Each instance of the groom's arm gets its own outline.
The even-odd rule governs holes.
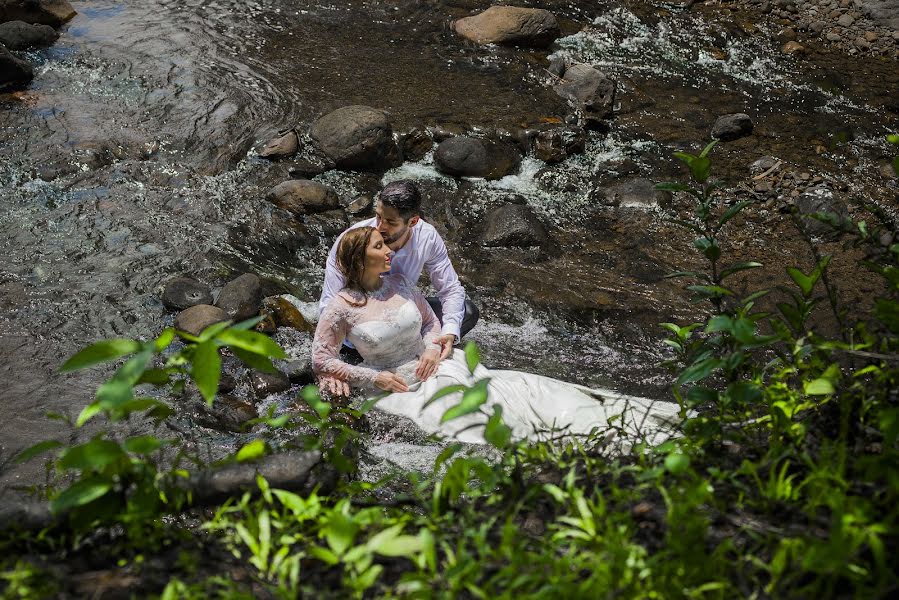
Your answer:
[[[451,263],[445,244],[440,236],[435,233],[435,237],[430,241],[429,256],[425,263],[432,284],[442,305],[442,334],[455,336],[457,342],[461,336],[461,324],[464,316],[465,302],[465,292]]]
[[[332,246],[328,255],[322,291],[319,304],[319,315],[321,315],[327,306],[345,285],[345,278],[342,273],[337,264],[336,255],[336,251],[340,238],[339,236]]]

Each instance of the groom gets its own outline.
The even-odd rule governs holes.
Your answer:
[[[442,324],[442,334],[436,341],[442,345],[441,360],[450,354],[455,343],[476,324],[480,312],[466,297],[465,292],[449,259],[445,244],[434,227],[421,219],[421,193],[412,180],[399,180],[387,184],[378,196],[375,209],[376,217],[353,224],[350,229],[369,225],[378,229],[390,249],[395,253],[391,261],[391,273],[400,273],[413,282],[418,281],[424,268],[428,271],[432,285],[438,296],[428,300]],[[328,255],[324,283],[319,305],[320,314],[345,284],[345,279],[337,265],[336,250],[343,233],[334,243]],[[322,388],[335,387],[339,382],[320,381]],[[342,390],[346,390],[346,384],[340,381]]]

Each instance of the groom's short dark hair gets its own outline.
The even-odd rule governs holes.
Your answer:
[[[421,195],[419,189],[412,180],[398,180],[387,184],[381,191],[377,199],[384,205],[389,206],[395,209],[403,220],[407,221],[411,218],[420,214],[421,210]]]

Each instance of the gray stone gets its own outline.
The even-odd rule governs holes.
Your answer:
[[[656,190],[653,182],[643,178],[639,178],[606,187],[600,190],[594,190],[593,198],[601,204],[608,206],[612,206],[628,208],[641,208],[664,207],[670,204],[672,197],[669,192]]]
[[[536,136],[534,143],[534,157],[549,163],[558,163],[573,155],[583,153],[585,149],[587,136],[583,129],[575,127],[561,127],[539,132]]]
[[[856,21],[853,17],[848,14],[844,14],[837,19],[837,24],[843,27],[849,27]]]
[[[4,44],[9,50],[22,50],[34,47],[46,47],[51,45],[58,39],[59,35],[51,26],[40,24],[31,24],[20,21],[13,21],[0,24],[0,43]]]
[[[458,136],[442,141],[434,152],[434,163],[439,172],[454,176],[482,177],[488,179],[498,179],[516,171],[520,163],[521,158],[517,150],[505,145],[484,140],[463,136]]]
[[[339,207],[339,198],[337,194],[331,187],[312,180],[295,179],[283,182],[271,189],[266,196],[267,200],[279,207],[296,215],[321,212],[335,209]]]
[[[749,170],[753,175],[757,175],[766,171],[771,168],[779,162],[778,159],[772,156],[763,156],[749,165]]]
[[[250,384],[257,398],[263,398],[269,395],[286,391],[290,388],[290,382],[287,375],[279,371],[272,373],[267,373],[259,371],[252,371],[249,377]]]
[[[161,300],[164,306],[170,310],[183,310],[201,304],[212,304],[213,300],[212,294],[209,287],[194,279],[187,277],[181,276],[168,281],[165,285]]]
[[[297,132],[292,129],[281,133],[277,136],[266,143],[258,152],[259,156],[263,158],[276,159],[293,155],[299,150],[299,142]]]
[[[64,0],[0,0],[0,22],[15,21],[23,21],[27,23],[35,23],[49,25],[53,27],[59,27],[77,14],[68,1]]]
[[[248,421],[258,418],[258,412],[253,404],[236,396],[224,394],[215,398],[211,407],[204,403],[197,405],[197,421],[202,425],[220,431],[238,432],[244,430]]]
[[[520,204],[507,204],[491,211],[487,217],[487,226],[482,242],[484,246],[520,247],[543,246],[548,240],[548,236],[542,224],[528,207]]]
[[[320,148],[340,169],[361,170],[384,170],[398,164],[398,150],[393,139],[392,129],[385,112],[366,106],[353,105],[338,109],[318,119],[310,128],[310,136]]]
[[[402,158],[406,161],[410,161],[414,162],[419,161],[430,151],[433,146],[433,140],[426,130],[414,128],[401,137]]]
[[[314,230],[317,229],[323,237],[333,237],[339,235],[349,226],[349,222],[343,210],[338,209],[317,214],[311,215],[306,218],[306,223],[309,228]]]
[[[227,313],[230,318],[237,321],[242,321],[258,315],[262,297],[261,282],[256,274],[246,273],[226,284],[221,291],[217,300],[216,305]]]
[[[600,120],[611,116],[614,109],[616,90],[616,82],[590,65],[579,63],[570,66],[566,69],[562,81],[553,87],[554,91],[562,97],[567,99],[577,110],[581,111],[587,120]]]
[[[0,44],[0,86],[13,85],[22,85],[26,84],[32,80],[34,76],[33,70],[30,64],[16,57],[9,52],[4,45]]]
[[[207,305],[197,305],[186,309],[178,314],[175,319],[174,326],[177,330],[183,331],[194,336],[199,336],[202,331],[207,327],[213,324],[229,320],[228,314],[223,310],[215,306]]]
[[[846,218],[847,212],[845,204],[826,186],[818,186],[808,190],[795,199],[795,206],[800,216],[800,224],[809,235],[821,236],[833,232],[833,228],[829,224],[809,216],[817,213],[830,215],[830,218],[841,220]]]
[[[735,140],[750,134],[754,126],[750,117],[744,113],[731,114],[725,115],[718,118],[713,126],[711,133],[712,137],[716,138],[723,141],[730,141]]]
[[[811,23],[809,29],[814,33],[820,34],[824,30],[827,25],[826,21],[819,20]]]
[[[548,46],[562,34],[554,14],[546,10],[505,6],[493,6],[479,14],[457,20],[451,26],[460,36],[479,44],[497,44],[542,47]]]

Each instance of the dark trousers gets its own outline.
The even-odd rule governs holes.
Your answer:
[[[461,337],[464,337],[475,325],[479,318],[479,310],[467,296],[465,301],[463,318],[460,329]],[[362,357],[355,349],[344,345],[341,349],[340,354],[341,359],[350,364],[358,364],[362,362]],[[438,319],[442,321],[442,306],[439,298],[434,296],[425,298],[434,311]]]

